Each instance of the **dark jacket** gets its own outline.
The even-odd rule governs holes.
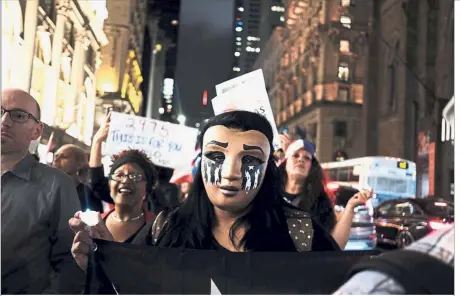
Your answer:
[[[101,212],[102,214],[103,210],[103,206],[101,201],[93,192],[90,187],[82,183],[81,183],[76,187],[82,211],[86,211],[88,209],[94,211]]]

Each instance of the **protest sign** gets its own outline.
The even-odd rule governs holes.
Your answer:
[[[221,93],[212,100],[212,104],[215,115],[216,115],[233,110],[241,110],[255,112],[265,117],[270,123],[272,127],[274,135],[273,144],[276,152],[280,147],[280,140],[278,132],[267,92],[266,91],[262,70],[258,70],[242,76],[216,86],[216,92]]]
[[[194,156],[196,139],[198,134],[197,129],[152,119],[136,116],[112,112],[108,140],[107,138],[106,153],[115,154],[127,149],[136,149],[144,151],[150,157],[154,164],[165,167],[172,168],[180,168],[184,162],[191,163]]]
[[[289,294],[329,294],[335,291],[344,281],[349,270],[360,260],[379,253],[378,251],[298,252],[231,252],[207,250],[198,250],[175,248],[161,248],[96,240],[97,249],[90,261],[88,284],[87,291],[92,294],[113,292],[114,287],[118,294],[174,294],[178,295],[189,294]]]
[[[263,75],[263,71],[260,69],[253,71],[244,75],[240,76],[224,82],[220,84],[216,85],[216,95],[220,95],[229,91],[238,86],[248,82],[255,85],[263,85],[263,86],[265,90],[265,83]]]

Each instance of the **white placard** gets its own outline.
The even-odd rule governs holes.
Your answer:
[[[272,110],[270,104],[268,95],[265,88],[263,74],[261,70],[258,70],[231,80],[216,86],[216,90],[219,95],[212,99],[212,104],[215,115],[234,110],[241,110],[255,112],[264,116],[268,120],[272,127],[274,135],[273,143],[275,151],[280,148],[280,140]]]
[[[165,167],[172,168],[180,168],[184,162],[191,163],[195,154],[195,146],[198,133],[197,129],[185,126],[147,118],[112,112],[109,133],[106,148],[106,153],[115,154],[127,149],[135,149],[142,150],[150,157],[154,164]]]
[[[252,85],[259,87],[259,86],[263,86],[263,89],[266,90],[265,85],[262,68],[249,73],[224,82],[218,85],[216,85],[216,95],[220,95],[229,91],[238,86],[248,82],[251,82]]]

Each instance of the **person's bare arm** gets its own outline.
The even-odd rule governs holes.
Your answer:
[[[93,142],[91,148],[90,158],[89,163],[90,168],[96,168],[101,166],[102,164],[102,143],[107,140],[110,125],[111,113],[109,113],[106,117],[104,122],[99,129],[93,138]]]
[[[353,219],[354,215],[354,210],[356,206],[361,205],[366,203],[368,199],[372,196],[372,192],[367,190],[363,190],[354,195],[348,202],[342,215],[338,221],[335,227],[332,229],[331,234],[341,248],[344,249],[348,241],[350,234]]]

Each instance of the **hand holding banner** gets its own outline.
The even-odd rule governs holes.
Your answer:
[[[144,151],[151,159],[154,164],[165,167],[172,168],[180,168],[183,162],[191,163],[194,156],[196,139],[198,134],[198,129],[188,127],[181,125],[130,115],[112,112],[109,134],[106,147],[106,152],[110,154],[116,154],[123,150],[132,149],[136,149]]]

